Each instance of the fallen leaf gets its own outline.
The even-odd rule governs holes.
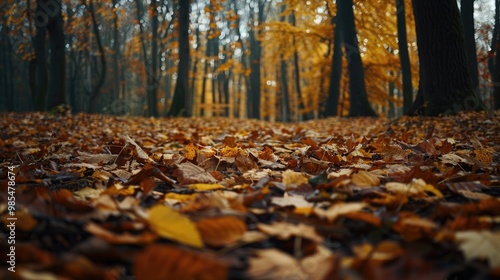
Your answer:
[[[136,257],[133,268],[134,274],[138,280],[169,279],[178,280],[196,280],[200,279],[207,280],[223,280],[228,278],[228,268],[226,264],[216,260],[210,254],[201,254],[196,252],[178,248],[173,246],[159,245],[152,245],[148,247]]]
[[[293,236],[297,236],[305,238],[319,243],[323,241],[323,238],[319,235],[318,235],[313,227],[303,224],[294,224],[282,222],[276,222],[269,225],[261,223],[257,224],[257,228],[261,231],[268,234],[285,240],[290,238]]]
[[[308,182],[308,178],[301,173],[290,170],[286,170],[286,171],[282,173],[282,180],[284,184],[286,184],[287,187],[296,186],[303,184],[307,184]]]
[[[314,209],[314,213],[319,217],[321,218],[325,218],[332,222],[338,218],[340,216],[350,213],[360,211],[369,205],[363,202],[350,202],[348,203],[338,203],[331,206],[328,209],[324,210],[317,207]]]
[[[232,216],[221,216],[223,217],[206,218],[199,220],[201,221],[196,222],[196,226],[202,238],[204,243],[210,246],[216,247],[223,246],[236,242],[246,231],[246,226],[244,222],[240,219]]]
[[[149,209],[149,216],[148,220],[152,230],[162,237],[174,240],[184,244],[200,248],[204,246],[199,232],[194,223],[187,217],[164,205],[158,204]]]
[[[188,186],[190,190],[191,189],[201,191],[206,191],[213,190],[222,189],[225,187],[219,184],[208,184],[198,183],[196,184],[192,184]]]
[[[359,187],[370,187],[377,186],[380,184],[380,180],[377,176],[366,171],[359,171],[359,172],[353,175],[352,176],[352,182]]]
[[[461,231],[455,233],[455,237],[458,243],[459,243],[459,247],[464,254],[467,260],[472,260],[476,258],[484,258],[488,260],[491,267],[495,269],[500,268],[500,232],[484,231]]]

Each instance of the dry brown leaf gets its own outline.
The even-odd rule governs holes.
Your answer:
[[[174,172],[174,174],[181,185],[186,185],[196,183],[216,183],[217,181],[211,174],[207,172],[202,168],[195,165],[190,162],[184,162],[186,163],[177,164],[177,168]]]
[[[317,207],[314,209],[314,213],[319,217],[321,218],[325,218],[332,222],[338,218],[338,217],[343,215],[349,213],[360,211],[369,205],[363,202],[350,202],[348,203],[338,203],[331,206],[326,210],[321,209]]]
[[[139,234],[132,234],[127,232],[119,233],[115,233],[104,228],[95,223],[90,222],[83,228],[88,232],[112,244],[133,244],[137,245],[142,244],[147,244],[152,242],[157,239],[156,235],[146,231]]]
[[[257,228],[261,231],[268,234],[285,240],[291,238],[292,236],[296,236],[305,238],[319,243],[323,241],[323,238],[319,235],[318,235],[313,227],[303,224],[293,224],[282,222],[275,222],[269,225],[261,223],[257,224]]]
[[[286,170],[286,171],[282,173],[282,178],[283,183],[287,185],[287,187],[293,186],[297,186],[301,184],[307,184],[308,182],[308,178],[301,173],[290,170]]]
[[[494,268],[500,268],[500,232],[484,231],[461,231],[456,233],[455,232],[455,237],[458,243],[459,243],[459,247],[464,254],[468,261],[477,258],[484,258],[488,260],[491,267]]]
[[[287,206],[294,206],[298,208],[309,207],[315,206],[313,205],[315,204],[309,202],[306,200],[301,196],[292,196],[288,195],[284,197],[273,197],[271,198],[271,202],[276,205],[284,207]]]
[[[198,253],[178,248],[173,246],[159,245],[151,245],[138,255],[135,260],[133,268],[134,274],[138,280],[168,279],[177,280],[223,280],[228,278],[228,269],[227,265],[214,259],[211,255]]]
[[[359,187],[370,187],[377,186],[380,184],[380,180],[377,176],[366,171],[359,171],[359,172],[353,175],[352,176],[352,182]]]
[[[210,246],[217,247],[228,245],[237,241],[246,231],[246,226],[244,222],[240,219],[233,216],[221,216],[223,217],[205,218],[195,223],[197,228],[200,233],[204,243]]]
[[[386,240],[388,241],[383,241],[375,245],[368,243],[364,243],[354,246],[353,251],[359,258],[364,259],[368,258],[375,261],[384,262],[390,261],[400,257],[404,252],[403,248],[396,242]]]

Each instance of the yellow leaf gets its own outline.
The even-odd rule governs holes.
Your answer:
[[[225,187],[219,184],[212,184],[196,183],[198,184],[193,184],[189,185],[189,188],[192,189],[202,191],[212,190],[221,189]]]
[[[166,206],[159,204],[151,208],[149,212],[149,223],[151,227],[156,233],[162,237],[174,240],[184,244],[199,248],[204,246],[200,235],[194,223],[190,219],[185,216]]]
[[[196,157],[196,153],[198,149],[197,148],[193,143],[189,143],[185,148],[186,152],[185,150],[184,157],[185,157],[190,160],[192,160]]]
[[[297,186],[303,184],[307,184],[308,182],[308,178],[304,175],[301,173],[290,170],[286,170],[282,175],[283,179],[283,183],[288,186],[293,185]]]
[[[163,197],[166,199],[172,199],[177,200],[183,202],[191,200],[194,200],[196,194],[182,194],[172,193],[168,193]]]

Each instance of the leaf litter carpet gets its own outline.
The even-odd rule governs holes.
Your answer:
[[[487,113],[468,113],[442,118],[404,117],[396,120],[365,118],[335,118],[291,124],[219,118],[185,118],[163,119],[120,117],[80,114],[72,116],[34,113],[0,115],[0,155],[1,279],[363,279],[492,279],[500,277],[500,111]],[[11,217],[16,217],[15,229],[8,227]],[[15,262],[7,255],[14,248]],[[15,196],[15,205],[8,202]]]

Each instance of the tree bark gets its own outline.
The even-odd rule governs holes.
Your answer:
[[[49,75],[50,75],[48,87],[48,110],[56,106],[61,105],[66,103],[65,84],[66,80],[65,59],[65,45],[63,25],[62,10],[61,2],[59,1],[57,5],[57,13],[49,21],[47,28],[50,38],[49,42],[50,48],[50,54]]]
[[[406,16],[405,7],[405,0],[396,0],[397,12],[398,45],[402,76],[403,105],[403,112],[407,112],[410,108],[412,104],[413,100],[413,92],[412,79],[411,66],[408,49],[407,42]]]
[[[260,41],[257,40],[257,36],[259,31],[252,26],[249,31],[250,49],[250,66],[251,70],[250,77],[250,87],[249,96],[247,96],[247,102],[248,106],[247,113],[248,117],[251,118],[260,119],[260,115],[261,77],[261,57],[262,47]],[[259,24],[263,22],[264,14],[264,4],[262,0],[259,0],[258,3],[259,7],[257,16],[257,20]],[[250,20],[253,26],[254,17],[253,11],[250,16]]]
[[[340,95],[340,87],[342,71],[342,45],[343,41],[342,28],[341,14],[337,13],[335,20],[334,39],[333,55],[331,69],[329,90],[328,91],[328,97],[326,102],[326,106],[324,110],[324,116],[329,117],[338,115],[338,107]]]
[[[494,54],[490,56],[488,63],[489,63],[489,68],[492,79],[493,85],[493,109],[498,110],[500,109],[500,46],[499,42],[500,32],[500,0],[495,0],[495,19],[494,28],[490,52]]]
[[[188,87],[189,65],[189,11],[190,5],[189,1],[179,1],[179,16],[178,20],[179,36],[179,60],[176,85],[175,86],[173,100],[168,115],[171,116],[177,116],[182,115],[187,116],[191,116],[191,102]]]
[[[38,0],[35,15],[34,14],[35,20],[36,29],[37,31],[34,40],[35,59],[36,77],[35,79],[36,83],[36,91],[33,97],[34,110],[42,111],[46,110],[46,102],[48,82],[47,56],[46,43],[47,30],[47,26],[49,19],[48,15],[42,8],[42,0]]]
[[[120,36],[118,24],[118,12],[115,11],[113,15],[113,48],[114,52],[113,57],[113,86],[114,84],[113,93],[113,102],[118,102],[120,98],[120,71],[119,67],[120,55]],[[112,0],[113,9],[117,8],[118,0]],[[121,111],[119,112],[113,112],[116,114],[120,114],[125,113]]]
[[[98,78],[94,86],[91,91],[90,101],[89,112],[98,112],[99,110],[97,102],[97,98],[99,97],[101,88],[104,84],[106,77],[107,66],[105,56],[104,50],[99,30],[97,19],[95,14],[95,10],[93,5],[93,1],[90,1],[87,7],[89,11],[92,20],[93,32],[96,38],[96,41],[99,52],[99,58],[101,65],[101,70],[99,73]]]
[[[477,54],[475,38],[474,17],[474,0],[461,0],[461,17],[464,28],[467,59],[467,63],[471,77],[472,84],[473,90],[477,91],[479,86]]]
[[[341,13],[343,35],[344,37],[344,47],[348,62],[350,97],[350,103],[349,116],[355,117],[356,116],[376,116],[376,114],[371,107],[368,100],[364,77],[364,71],[360,54],[354,19],[353,4],[353,0],[338,0],[338,12]]]
[[[147,89],[148,111],[148,115],[151,117],[158,117],[157,102],[157,92],[159,84],[157,73],[158,67],[158,27],[159,23],[157,7],[157,0],[151,0],[150,6],[151,24],[152,31],[151,54],[151,66],[147,74]]]
[[[459,11],[455,0],[412,0],[414,9],[420,65],[420,85],[416,100],[408,112],[411,115],[421,114],[432,116],[454,114],[466,110],[481,110],[485,108],[483,102],[475,95],[467,63],[464,33]]]

